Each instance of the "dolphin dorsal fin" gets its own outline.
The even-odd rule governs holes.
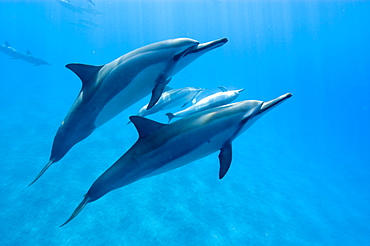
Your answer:
[[[133,116],[129,117],[131,122],[133,123],[137,130],[139,135],[139,139],[142,138],[144,138],[153,133],[161,128],[166,125],[143,117],[137,116]]]
[[[10,45],[8,41],[5,41],[4,45],[7,47],[11,46]]]
[[[219,86],[218,88],[223,92],[227,92],[228,90],[223,86]]]
[[[26,53],[28,55],[32,55],[30,51],[28,49]]]
[[[84,87],[93,79],[94,79],[97,74],[104,65],[98,66],[81,64],[75,63],[71,63],[73,64],[67,64],[66,67],[75,73],[81,80],[83,84],[83,88]]]

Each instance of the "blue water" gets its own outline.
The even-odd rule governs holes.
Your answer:
[[[370,1],[279,1],[217,0],[115,1],[95,0],[96,9],[105,15],[74,13],[55,1],[4,1],[0,1],[0,42],[8,41],[12,47],[24,52],[28,49],[36,56],[48,61],[54,66],[37,66],[0,54],[0,113],[0,245],[370,245],[370,129]],[[62,160],[54,165],[31,188],[27,186],[48,160],[54,135],[81,87],[80,79],[63,66],[72,62],[98,65],[107,63],[131,50],[155,42],[176,37],[188,37],[204,42],[227,36],[229,43],[204,55],[175,76],[170,83],[171,87],[197,86],[213,89],[221,85],[231,89],[246,88],[237,100],[255,99],[267,101],[290,91],[294,96],[263,117],[233,143],[233,164],[224,179],[218,180],[219,165],[217,153],[174,171],[141,181],[112,192],[86,207],[74,220],[64,227],[58,228],[67,219],[95,179],[121,156],[138,139],[133,125],[126,125],[127,117],[134,114],[149,98],[144,99],[96,131],[88,138],[74,147]],[[102,26],[90,29],[73,26],[80,19],[87,19]],[[90,3],[82,0],[70,1],[85,8]],[[165,123],[166,117],[160,113],[152,118]]]

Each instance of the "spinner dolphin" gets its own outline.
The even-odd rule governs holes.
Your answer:
[[[224,38],[202,44],[195,40],[187,38],[180,38],[163,41],[145,46],[130,52],[107,64],[100,66],[96,66],[80,64],[68,64],[66,67],[73,71],[82,81],[82,88],[76,100],[60,126],[55,136],[49,161],[30,185],[34,183],[52,164],[60,160],[73,146],[87,137],[96,129],[139,100],[152,93],[148,108],[149,109],[153,107],[160,97],[165,87],[174,75],[193,61],[205,53],[209,51],[225,44],[228,40]]]
[[[227,172],[230,166],[232,158],[232,141],[264,114],[274,107],[292,96],[292,94],[288,93],[277,98],[267,102],[253,100],[249,100],[226,105],[193,114],[167,125],[137,116],[129,117],[139,132],[139,138],[135,144],[118,160],[95,181],[90,188],[84,198],[67,221],[62,226],[66,224],[79,214],[84,207],[89,203],[99,199],[110,191],[120,188],[142,179],[151,177],[180,167],[201,158],[220,150],[219,158],[220,164],[219,178],[222,179]]]
[[[186,116],[208,109],[216,107],[227,104],[235,100],[244,89],[234,90],[228,90],[224,87],[220,86],[219,89],[222,91],[208,96],[200,100],[193,105],[185,109],[175,113],[175,114],[169,113],[165,114],[169,117],[169,122],[175,117],[182,117]]]
[[[147,110],[147,108],[148,104],[143,106],[139,111],[138,110],[137,116],[142,116],[142,117],[153,114],[162,110],[167,109],[168,109],[179,106],[183,106],[183,107],[194,100],[204,89],[200,88],[190,87],[186,87],[184,88],[174,89],[170,89],[167,91],[163,92],[159,100],[158,101],[151,109]]]

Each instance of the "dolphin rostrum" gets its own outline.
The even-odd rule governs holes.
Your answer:
[[[165,114],[169,117],[169,122],[175,117],[183,117],[198,112],[203,111],[207,109],[216,107],[227,104],[235,100],[244,89],[235,90],[231,90],[229,91],[224,87],[220,86],[219,89],[222,91],[206,97],[198,101],[198,102],[191,106],[185,109],[174,114],[170,113]]]
[[[204,89],[192,87],[183,87],[185,88],[173,89],[169,89],[168,91],[164,91],[161,96],[157,102],[151,109],[147,110],[147,108],[148,104],[142,107],[137,114],[137,116],[142,116],[142,117],[153,114],[162,110],[168,109],[179,106],[184,106],[189,102],[193,101]]]
[[[139,138],[135,144],[93,183],[82,201],[74,211],[70,217],[62,226],[66,224],[79,214],[84,207],[89,203],[97,200],[109,192],[137,181],[146,178],[170,171],[211,154],[220,150],[219,159],[220,163],[219,178],[222,179],[227,172],[230,166],[232,158],[232,141],[255,122],[259,118],[265,113],[288,98],[293,94],[287,93],[277,98],[267,102],[253,100],[249,100],[221,106],[196,113],[169,124],[163,124],[144,118],[137,116],[129,117],[138,131]]]
[[[59,128],[54,139],[51,155],[49,161],[31,184],[35,182],[49,167],[52,164],[60,160],[73,146],[87,137],[96,129],[117,115],[124,110],[149,94],[152,93],[148,108],[149,109],[153,107],[160,97],[165,87],[174,75],[193,61],[205,53],[209,51],[225,44],[228,40],[225,38],[201,44],[198,41],[186,38],[179,38],[163,41],[145,46],[130,52],[105,65],[97,66],[78,64],[69,64],[65,66],[74,72],[82,81],[82,88],[75,102]]]

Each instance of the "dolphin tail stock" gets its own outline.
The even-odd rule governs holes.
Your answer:
[[[36,177],[28,186],[30,186],[38,180],[43,174],[54,162],[54,160],[53,159],[49,160],[49,161],[39,173]]]
[[[68,223],[77,216],[90,201],[90,198],[85,195],[83,200],[82,201],[77,207],[72,214],[65,223],[64,223],[59,227],[62,227]]]
[[[168,123],[170,123],[170,122],[175,116],[175,115],[171,113],[168,113],[165,115],[169,118]]]

